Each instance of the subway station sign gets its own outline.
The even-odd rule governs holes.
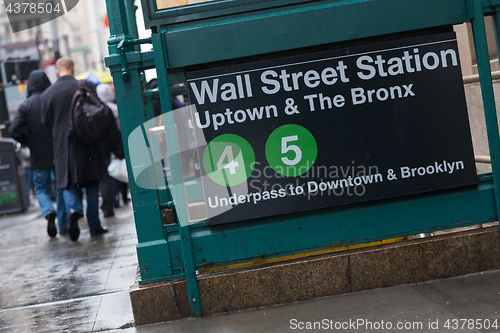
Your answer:
[[[477,179],[456,38],[454,33],[446,33],[324,52],[185,73],[190,101],[197,109],[192,115],[192,121],[198,133],[197,141],[206,143],[198,148],[202,166],[205,202],[212,225],[349,204],[424,192],[477,184]]]

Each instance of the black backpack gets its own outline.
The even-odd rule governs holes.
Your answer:
[[[73,135],[76,141],[88,147],[96,147],[110,132],[110,127],[112,119],[110,115],[111,110],[106,106],[88,86],[86,80],[78,80],[79,87],[72,98],[70,123]]]

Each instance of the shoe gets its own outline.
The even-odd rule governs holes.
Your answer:
[[[80,233],[80,230],[78,225],[78,221],[82,216],[83,215],[73,210],[70,210],[69,221],[69,232],[70,238],[72,241],[76,241],[79,237]]]
[[[105,228],[101,227],[97,227],[95,228],[91,228],[90,230],[90,234],[91,236],[95,236],[103,234],[108,232],[109,231]]]
[[[55,211],[50,211],[45,217],[48,222],[47,227],[47,231],[48,235],[52,238],[56,237],[57,233],[57,229],[55,223],[56,215]]]
[[[68,235],[69,233],[69,229],[67,228],[60,228],[59,230],[59,234],[62,235]]]

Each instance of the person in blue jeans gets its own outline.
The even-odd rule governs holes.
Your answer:
[[[68,233],[68,227],[66,210],[61,190],[56,192],[57,202],[57,214],[51,199],[51,171],[54,167],[54,160],[52,138],[52,133],[50,129],[40,125],[41,115],[41,95],[51,84],[45,73],[41,69],[30,72],[27,90],[27,99],[20,105],[12,123],[9,128],[10,133],[14,139],[29,147],[32,173],[35,190],[40,209],[47,222],[47,232],[50,237],[56,237],[57,233],[57,228],[55,222],[57,216],[60,232],[61,234]]]
[[[53,214],[54,208],[52,200],[50,196],[51,192],[51,186],[53,171],[53,166],[48,168],[38,168],[32,170],[36,196],[38,200],[41,212],[46,216]],[[68,229],[67,215],[62,190],[56,189],[56,193],[57,217],[59,230],[59,234],[64,235],[68,234],[69,230]],[[48,228],[48,232],[51,237],[54,237],[57,231],[52,230],[52,235]]]
[[[99,216],[99,207],[98,203],[99,199],[99,181],[93,180],[87,180],[79,186],[71,185],[64,189],[63,192],[64,201],[67,209],[79,214],[83,216],[83,190],[85,192],[87,203],[86,208],[86,215],[91,235],[94,236],[102,233],[106,233],[107,229],[102,228]],[[105,232],[99,232],[101,228]]]

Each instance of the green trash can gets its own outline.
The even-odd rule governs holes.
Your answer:
[[[0,214],[16,213],[25,211],[28,207],[24,176],[24,169],[21,165],[21,162],[19,154],[21,147],[19,143],[12,139],[8,138],[2,138],[0,141]]]

